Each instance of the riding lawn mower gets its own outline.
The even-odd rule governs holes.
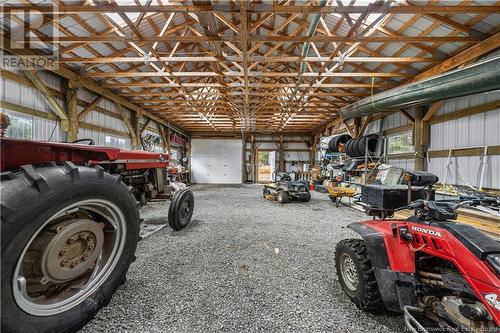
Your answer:
[[[309,191],[306,181],[293,180],[291,173],[280,171],[274,171],[272,175],[273,183],[264,185],[263,193],[263,197],[268,200],[275,200],[280,203],[287,203],[291,201],[309,202],[311,198],[311,194]]]
[[[406,326],[410,332],[427,332],[424,323],[434,323],[444,331],[497,332],[500,324],[500,246],[498,242],[469,225],[455,222],[458,208],[463,205],[478,205],[487,203],[476,201],[463,202],[457,205],[451,203],[431,201],[430,188],[437,180],[437,176],[422,172],[414,172],[404,175],[409,187],[407,191],[403,188],[375,187],[364,192],[361,199],[367,215],[372,216],[372,220],[350,224],[349,227],[360,235],[362,239],[347,239],[338,243],[335,252],[335,264],[340,283],[347,296],[362,310],[379,313],[385,310],[403,313]],[[391,218],[395,212],[404,209],[412,210],[415,214],[407,219],[397,219]],[[415,191],[412,186],[421,186],[426,198],[415,199]],[[369,195],[374,190],[377,195]]]

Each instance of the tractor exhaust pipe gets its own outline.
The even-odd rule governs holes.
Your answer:
[[[379,93],[352,104],[340,110],[340,116],[342,120],[365,116],[381,112],[392,112],[409,107],[427,104],[437,101],[497,90],[500,89],[500,56],[494,57],[468,66],[463,68],[447,72],[437,76],[431,77],[425,80],[411,83]]]

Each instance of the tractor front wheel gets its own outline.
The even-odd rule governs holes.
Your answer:
[[[351,300],[358,308],[370,312],[377,312],[384,309],[374,271],[364,244],[363,240],[357,239],[347,239],[339,242],[336,247],[335,252],[335,264],[338,277],[343,290]]]
[[[19,172],[3,173],[1,185],[1,258],[2,262],[1,283],[1,328],[6,332],[73,332],[83,326],[104,306],[108,304],[114,292],[125,280],[127,270],[133,260],[139,234],[139,214],[136,201],[126,185],[122,183],[120,177],[108,174],[100,167],[83,167],[67,162],[63,164],[51,163],[37,166],[29,165],[22,166]]]
[[[177,190],[174,195],[171,202],[169,209],[168,221],[171,228],[177,231],[182,229],[188,225],[191,219],[193,213],[194,205],[194,197],[193,192],[187,189]]]

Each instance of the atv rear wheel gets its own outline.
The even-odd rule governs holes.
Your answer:
[[[39,166],[24,165],[19,172],[3,174],[1,186],[2,265],[1,280],[2,305],[1,312],[1,328],[7,332],[72,332],[83,326],[104,306],[109,302],[113,293],[125,280],[126,273],[133,259],[139,235],[139,214],[134,197],[118,176],[112,176],[99,167],[94,168],[79,166],[67,162],[63,164],[52,163]]]
[[[278,191],[276,199],[279,203],[286,203],[290,202],[290,198],[288,193],[286,191],[282,190]]]
[[[378,286],[370,260],[363,241],[359,239],[347,239],[339,242],[336,247],[335,252],[335,263],[338,277],[343,290],[351,300],[360,309],[371,312],[377,312],[384,308],[380,295]]]
[[[171,202],[169,209],[168,221],[171,228],[177,231],[182,229],[188,225],[191,219],[193,213],[194,205],[194,197],[193,192],[187,189],[177,190],[174,195]]]

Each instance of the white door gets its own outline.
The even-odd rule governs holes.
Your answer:
[[[242,140],[236,140],[200,139],[192,139],[191,144],[191,178],[193,183],[235,184],[242,184]]]

